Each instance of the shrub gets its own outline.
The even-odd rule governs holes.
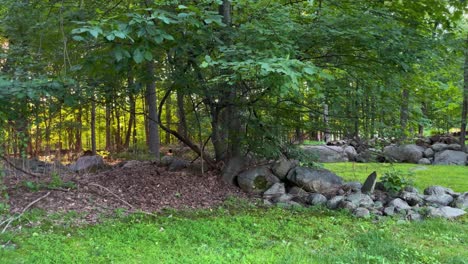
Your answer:
[[[396,193],[401,191],[404,187],[413,185],[413,179],[411,178],[412,174],[408,172],[409,173],[405,173],[399,170],[392,168],[392,169],[384,173],[381,179],[385,189],[390,192]]]

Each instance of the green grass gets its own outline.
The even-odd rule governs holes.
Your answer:
[[[468,166],[456,166],[430,165],[404,164],[365,163],[350,163],[323,163],[324,167],[334,172],[348,181],[358,181],[363,182],[369,174],[376,171],[379,178],[385,172],[393,168],[401,171],[405,173],[411,172],[415,187],[421,190],[432,185],[439,185],[451,188],[455,191],[462,192],[468,191]]]
[[[344,212],[334,212],[319,208],[287,210],[278,208],[254,208],[245,206],[241,208],[226,207],[210,211],[175,212],[165,213],[154,219],[135,215],[93,226],[78,228],[62,228],[44,223],[38,227],[24,229],[17,233],[8,233],[0,236],[0,243],[5,244],[8,240],[15,244],[17,248],[9,246],[0,250],[0,263],[465,263],[468,259],[468,227],[467,218],[451,221],[436,219],[416,223],[412,222],[401,222],[390,218],[375,222],[371,220],[356,219]]]

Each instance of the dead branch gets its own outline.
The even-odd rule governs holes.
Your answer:
[[[7,158],[4,156],[0,156],[1,159],[3,160],[10,166],[16,170],[25,174],[36,178],[40,178],[41,175],[34,174],[26,171],[21,168],[18,167],[14,164]]]
[[[49,195],[50,195],[50,192],[47,192],[46,194],[38,198],[26,206],[18,216],[9,218],[9,219],[6,224],[1,233],[3,234],[5,232],[12,222],[18,219],[32,206],[41,200],[45,198]],[[6,222],[2,222],[2,224],[4,223]]]

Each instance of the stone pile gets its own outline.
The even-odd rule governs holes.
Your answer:
[[[418,145],[414,144],[404,145],[391,145],[384,148],[383,154],[386,160],[400,162],[416,163],[426,165],[434,164],[435,165],[468,165],[468,154],[461,149],[461,145],[454,143],[450,144],[442,143],[435,143],[431,145],[425,144]]]
[[[441,217],[449,219],[458,217],[466,213],[465,211],[468,207],[468,192],[458,193],[448,188],[437,186],[432,186],[425,189],[423,193],[419,193],[417,189],[411,187],[407,187],[399,193],[390,193],[383,190],[377,180],[377,175],[373,172],[363,184],[356,182],[344,182],[341,178],[330,171],[319,168],[311,168],[296,166],[297,163],[283,159],[270,166],[264,166],[248,169],[237,176],[238,185],[245,191],[251,193],[261,194],[265,205],[276,205],[284,207],[305,206],[325,206],[330,209],[341,209],[351,211],[356,217],[385,216],[392,216],[396,215],[409,220],[421,220],[427,217]]]

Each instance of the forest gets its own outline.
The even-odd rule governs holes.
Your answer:
[[[2,153],[19,157],[71,152],[79,153],[84,150],[118,152],[133,150],[148,151],[158,158],[160,144],[184,144],[200,155],[211,165],[237,155],[249,153],[267,157],[279,156],[291,142],[353,138],[382,138],[402,140],[432,134],[466,131],[467,97],[467,30],[465,1],[247,1],[103,1],[14,1],[2,0],[1,13],[0,139]]]

